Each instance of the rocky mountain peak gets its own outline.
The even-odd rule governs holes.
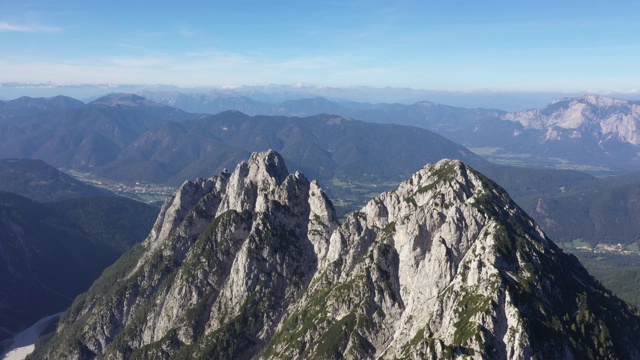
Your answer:
[[[611,98],[611,97],[602,96],[595,94],[588,94],[578,99],[587,103],[598,106],[602,107],[607,106],[619,106],[628,105],[630,102],[627,100]]]
[[[273,150],[270,149],[264,152],[257,153],[253,153],[247,162],[247,166],[249,170],[249,173],[253,173],[259,176],[262,175],[267,175],[275,180],[278,185],[284,181],[284,180],[289,174],[283,159],[281,155]]]
[[[569,97],[561,98],[552,101],[548,106],[551,107],[555,105],[559,104],[563,106],[569,106],[573,104],[581,103],[586,104],[597,106],[607,106],[622,105],[626,105],[630,103],[630,101],[622,99],[618,99],[600,95],[596,94],[586,94],[586,95],[574,98]]]
[[[121,259],[78,300],[62,319],[57,331],[35,355],[39,358],[187,358],[435,358],[467,356],[473,358],[528,358],[532,356],[574,358],[639,358],[638,336],[640,320],[629,308],[590,277],[574,258],[563,253],[498,185],[460,161],[446,160],[422,168],[393,191],[382,193],[338,225],[332,205],[316,182],[310,182],[300,173],[288,174],[281,157],[272,150],[254,154],[231,173],[186,184],[166,203],[148,240]]]
[[[248,161],[241,162],[230,177],[228,187],[221,207],[219,211],[222,212],[230,210],[241,211],[245,210],[263,212],[268,210],[269,201],[278,200],[287,204],[290,197],[295,195],[288,192],[299,187],[308,192],[310,182],[300,173],[290,175],[281,155],[272,150],[259,153],[253,153]]]
[[[504,114],[501,119],[520,123],[526,129],[547,130],[543,141],[583,138],[596,138],[600,143],[612,139],[633,145],[640,145],[640,105],[633,102],[590,94],[582,97],[558,99],[542,110],[537,109]]]

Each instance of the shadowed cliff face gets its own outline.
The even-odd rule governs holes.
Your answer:
[[[108,358],[379,358],[469,356],[475,358],[526,358],[532,356],[578,358],[631,358],[639,356],[637,337],[640,321],[625,305],[592,279],[574,258],[565,254],[546,238],[538,226],[492,181],[458,161],[445,160],[424,167],[393,191],[383,193],[338,225],[333,206],[315,182],[309,182],[301,173],[289,174],[279,154],[269,151],[254,154],[231,173],[184,183],[177,194],[167,200],[149,237],[108,269],[87,293],[79,296],[59,324],[56,334],[36,348],[35,358],[93,358],[101,354]]]

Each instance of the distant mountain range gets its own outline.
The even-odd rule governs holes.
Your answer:
[[[545,108],[510,113],[505,111],[493,109],[470,109],[437,104],[426,101],[420,101],[411,105],[380,103],[376,104],[332,101],[322,98],[314,98],[286,101],[276,104],[260,103],[242,96],[196,95],[143,92],[146,97],[190,111],[197,111],[214,113],[221,110],[236,110],[255,115],[309,116],[322,113],[337,114],[371,122],[419,126],[433,131],[468,147],[476,149],[493,160],[520,165],[550,166],[598,171],[627,171],[640,168],[640,102],[616,99],[593,95],[556,100]]]
[[[168,120],[180,122],[186,119],[194,120],[200,118],[196,113],[216,114],[223,111],[234,110],[250,115],[306,117],[322,114],[332,114],[370,122],[420,126],[473,149],[490,160],[507,164],[581,169],[597,173],[611,173],[640,169],[640,102],[616,99],[593,95],[556,100],[545,108],[510,113],[494,109],[470,109],[443,105],[422,101],[409,105],[380,103],[374,104],[349,101],[332,101],[325,98],[313,98],[284,101],[276,104],[258,101],[238,94],[184,94],[176,92],[142,92],[150,101],[133,95],[113,94],[83,106],[76,100],[65,98],[35,99],[23,98],[0,103],[0,135],[4,145],[0,147],[0,153],[13,157],[42,157],[39,153],[56,154],[60,159],[46,159],[56,166],[71,162],[67,167],[99,167],[117,158],[120,152],[144,132],[154,129]],[[52,127],[45,130],[55,133],[50,140],[39,126],[45,119],[37,119],[43,114],[56,126],[55,130],[64,134],[61,140]],[[119,118],[117,112],[126,108],[130,111],[138,110],[138,114],[128,114],[129,118]],[[172,107],[181,108],[189,112],[181,112]],[[92,146],[100,147],[101,151],[97,152]],[[20,117],[21,121],[11,120]]]
[[[231,110],[239,111],[249,115],[294,116],[300,117],[311,116],[326,113],[347,116],[360,120],[372,122],[423,126],[427,124],[436,125],[451,122],[466,122],[484,118],[500,116],[507,113],[501,110],[485,109],[470,109],[438,104],[427,101],[420,101],[410,105],[398,103],[367,103],[351,101],[340,101],[319,97],[286,100],[275,103],[257,101],[247,96],[235,94],[187,94],[176,92],[156,92],[142,91],[137,95],[190,112],[208,113],[213,114],[224,111]]]
[[[84,102],[68,97],[62,96],[58,96],[47,98],[33,98],[25,96],[9,101],[0,101],[0,119],[4,119],[16,117],[22,117],[35,115],[42,112],[69,109],[81,108],[85,106]]]
[[[170,92],[180,92],[186,94],[204,94],[218,96],[243,96],[256,101],[275,104],[283,101],[317,97],[323,97],[337,101],[350,101],[376,103],[384,102],[408,104],[423,100],[428,100],[439,103],[471,108],[480,107],[496,108],[513,111],[524,110],[543,106],[554,99],[569,96],[580,96],[576,93],[497,91],[486,90],[472,91],[443,91],[388,87],[380,88],[368,86],[336,87],[316,86],[309,84],[277,85],[226,87],[201,87],[191,88],[166,85],[130,84],[106,84],[90,85],[86,84],[70,85],[58,84],[0,83],[0,100],[17,98],[22,96],[39,97],[51,97],[63,94],[86,102],[94,100],[108,93]],[[638,93],[622,93],[610,95],[625,98],[638,99]]]
[[[97,101],[82,106],[71,99],[61,97],[50,99],[18,99],[4,103],[4,111],[0,110],[0,158],[39,158],[57,167],[84,169],[98,167],[116,159],[121,151],[143,133],[168,121],[189,119],[199,117],[177,109],[151,102],[135,95],[112,94]],[[40,108],[48,106],[46,110],[34,112],[33,108]],[[27,107],[20,107],[16,103],[27,103]],[[38,107],[34,103],[46,104]]]

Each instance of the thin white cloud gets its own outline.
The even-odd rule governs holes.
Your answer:
[[[133,45],[122,43],[115,43],[112,45],[118,47],[122,48],[140,50],[146,50],[146,48],[142,46]]]
[[[39,24],[34,24],[22,25],[14,24],[4,21],[0,21],[0,32],[12,32],[35,33],[53,33],[65,31],[63,27],[47,26]]]

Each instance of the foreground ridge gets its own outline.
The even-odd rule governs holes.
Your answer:
[[[88,292],[79,297],[63,317],[54,336],[38,344],[33,358],[213,358],[422,358],[426,357],[517,358],[640,358],[640,320],[629,307],[594,280],[573,256],[564,254],[498,185],[459,161],[445,160],[424,167],[393,191],[382,193],[338,225],[333,206],[316,182],[310,182],[300,173],[289,174],[280,155],[273,151],[255,153],[231,173],[184,183],[175,195],[167,199],[148,238],[110,267]]]

